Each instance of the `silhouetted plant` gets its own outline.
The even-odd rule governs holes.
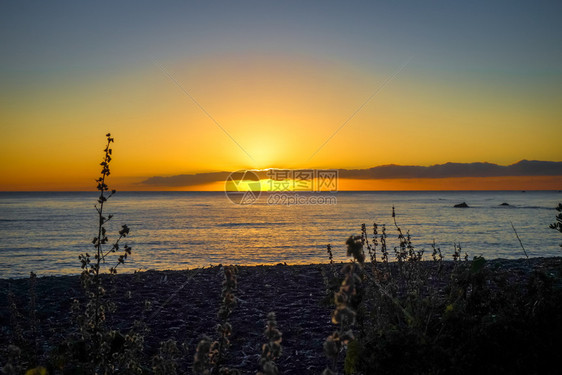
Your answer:
[[[381,247],[381,252],[382,262],[384,263],[388,263],[388,252],[386,240],[387,240],[386,227],[383,223],[380,237]]]
[[[402,268],[402,262],[406,261],[413,262],[422,260],[423,254],[423,250],[419,251],[415,251],[415,249],[412,243],[411,238],[409,231],[406,232],[406,235],[403,234],[402,230],[397,223],[394,205],[392,208],[392,217],[396,228],[398,232],[399,246],[395,248],[396,259]]]
[[[347,248],[347,256],[351,257],[361,265],[363,265],[365,260],[365,254],[363,250],[362,236],[350,236],[346,242]]]
[[[363,223],[361,227],[361,240],[362,246],[366,247],[371,261],[374,261],[374,249],[370,244],[367,234],[366,225]],[[375,238],[377,237],[373,237],[373,241]]]
[[[214,357],[214,353],[211,353],[212,342],[210,338],[205,335],[199,342],[197,346],[196,351],[194,358],[193,370],[196,374],[205,375],[211,375],[212,363],[210,359]]]
[[[338,326],[338,329],[331,334],[324,342],[324,351],[329,360],[329,366],[323,371],[323,375],[338,374],[338,362],[340,354],[348,343],[354,339],[353,327],[356,321],[357,312],[354,308],[357,304],[356,298],[361,281],[360,274],[364,264],[365,256],[363,249],[362,236],[350,236],[346,242],[347,248],[347,255],[353,257],[353,262],[344,265],[341,271],[344,277],[339,290],[334,296],[334,300],[336,307],[332,314],[332,323]]]
[[[363,290],[360,305],[352,310],[357,321],[363,311],[364,323],[355,325],[360,328],[354,331],[354,339],[347,342],[347,352],[344,369],[346,374],[371,374],[452,373],[466,374],[482,372],[504,372],[543,373],[547,367],[543,362],[553,363],[554,353],[552,347],[544,342],[561,342],[562,323],[541,315],[549,311],[557,316],[562,315],[554,305],[562,303],[562,289],[559,283],[561,270],[556,270],[558,277],[539,269],[534,271],[527,287],[523,289],[510,283],[508,272],[489,272],[485,258],[476,257],[470,262],[466,262],[468,256],[457,243],[453,244],[453,263],[444,264],[441,249],[433,242],[432,262],[422,261],[423,251],[416,250],[409,235],[402,231],[392,215],[398,234],[399,245],[395,247],[396,264],[371,262],[372,268],[362,268]],[[343,346],[339,331],[326,341],[325,350],[333,361]],[[368,242],[363,224],[361,241],[348,240],[348,255],[356,252],[354,244],[374,244],[379,241]],[[335,361],[324,374],[334,374],[337,370]],[[530,350],[539,361],[528,361]],[[444,279],[442,271],[446,266],[448,270]],[[379,236],[382,252],[382,232]],[[373,231],[373,236],[377,236],[379,231]],[[542,323],[549,320],[551,325]]]
[[[461,251],[462,249],[460,244],[454,243],[453,246],[454,246],[453,259],[456,263],[456,261],[460,261],[461,253]]]
[[[117,191],[109,189],[106,181],[110,173],[110,163],[112,159],[112,153],[111,144],[115,141],[108,132],[103,161],[101,163],[101,175],[96,181],[99,194],[96,207],[98,222],[97,234],[92,241],[94,252],[93,257],[87,252],[79,256],[82,271],[80,280],[86,296],[86,302],[83,311],[78,301],[73,304],[74,317],[79,327],[79,341],[74,344],[84,345],[83,354],[76,365],[91,373],[113,373],[117,362],[122,366],[121,370],[133,371],[140,366],[134,363],[135,354],[142,349],[142,335],[131,333],[124,335],[107,327],[106,322],[107,314],[115,309],[115,304],[106,297],[106,290],[102,282],[102,268],[111,255],[121,250],[122,254],[118,256],[113,266],[109,266],[108,273],[112,275],[117,273],[117,267],[125,262],[132,249],[126,244],[121,247],[120,241],[130,233],[127,225],[122,226],[118,237],[110,247],[105,247],[110,244],[105,225],[114,217],[105,213],[105,204]]]
[[[281,356],[282,350],[281,346],[282,334],[277,327],[276,317],[274,312],[270,312],[267,316],[267,323],[264,335],[268,342],[262,346],[262,351],[259,363],[260,371],[256,374],[261,375],[278,375],[279,371],[275,361]]]
[[[327,247],[327,252],[330,263],[330,265],[333,265],[333,256],[332,249],[330,244],[328,244]]]
[[[152,363],[153,363],[152,369],[155,375],[173,375],[177,374],[177,363],[182,353],[180,349],[179,349],[175,340],[170,339],[160,343],[160,347],[157,355],[153,357]]]
[[[434,262],[438,264],[438,273],[440,273],[443,267],[443,256],[440,248],[436,246],[435,239],[434,239],[431,246],[433,250],[432,254],[432,258]]]
[[[358,277],[366,281],[351,300],[353,305],[354,318],[357,322],[358,330],[354,335],[355,340],[347,342],[347,354],[345,360],[345,373],[353,373],[361,370],[368,374],[372,369],[367,364],[372,362],[366,352],[372,349],[371,343],[385,337],[386,332],[409,330],[421,343],[433,328],[437,314],[433,308],[439,299],[439,292],[435,292],[431,284],[439,281],[443,257],[439,248],[433,243],[433,258],[438,267],[427,267],[422,264],[424,250],[416,250],[412,242],[409,232],[404,233],[396,221],[396,214],[394,208],[392,218],[398,234],[399,245],[394,248],[397,263],[390,265],[388,257],[386,227],[381,225],[380,236],[377,223],[373,224],[373,240],[369,241],[364,224],[361,228],[362,236],[350,237],[347,242],[348,248],[348,256],[354,256],[358,265],[363,265],[364,257],[362,249],[365,244],[371,258],[371,273],[363,267],[359,268]],[[332,335],[325,345],[325,350],[333,360],[338,360],[335,355],[342,346],[338,347],[339,335]],[[376,250],[380,240],[382,263],[376,263]],[[328,374],[337,371],[334,362],[331,367],[324,372]],[[455,245],[456,258],[460,259],[460,249]]]
[[[210,374],[214,375],[219,374],[239,374],[238,370],[229,368],[222,365],[224,359],[230,345],[230,340],[229,338],[232,333],[232,327],[228,319],[233,310],[236,305],[236,299],[234,293],[237,287],[237,270],[236,266],[231,265],[222,267],[222,271],[224,276],[221,295],[222,298],[218,313],[219,322],[216,328],[218,339],[211,342],[210,337],[205,337],[199,342],[194,359],[193,369],[195,373],[205,375]]]
[[[558,231],[562,233],[562,203],[559,203],[557,207],[555,208],[558,212],[558,214],[556,216],[556,222],[549,225],[550,228]],[[560,247],[562,247],[562,243],[561,242]]]
[[[331,295],[333,290],[334,292],[336,287],[333,282],[336,282],[338,288],[341,281],[337,280],[338,276],[333,258],[333,253],[332,248],[329,243],[327,246],[327,252],[329,260],[330,270],[330,275],[326,275],[323,269],[322,272],[324,278],[324,282],[327,288],[327,292]]]

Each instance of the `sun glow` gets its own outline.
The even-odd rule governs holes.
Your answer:
[[[98,19],[104,12],[86,12],[78,5],[74,17],[64,17],[51,28],[44,23],[60,16],[57,7],[8,7],[1,14],[7,22],[0,22],[3,58],[0,64],[1,139],[0,144],[0,190],[89,190],[98,166],[98,149],[104,134],[111,131],[116,140],[112,177],[123,181],[122,190],[224,190],[224,180],[194,184],[148,185],[142,182],[153,177],[165,177],[269,167],[297,169],[364,169],[388,164],[426,166],[450,162],[461,163],[487,162],[506,165],[522,160],[560,161],[561,119],[559,53],[550,47],[559,40],[557,12],[537,9],[517,15],[517,6],[504,9],[511,17],[487,18],[477,28],[466,10],[439,9],[463,25],[463,51],[457,49],[461,34],[452,34],[447,22],[425,22],[436,11],[424,6],[403,24],[404,18],[386,6],[361,12],[341,4],[317,17],[316,7],[309,7],[311,17],[304,16],[307,6],[282,4],[278,14],[265,8],[236,6],[235,16],[223,8],[189,4],[188,12],[150,2],[148,7],[122,8],[127,20],[125,27],[120,17]],[[469,186],[457,181],[422,180],[343,181],[339,190],[528,188],[538,181],[542,188],[559,189],[557,179],[520,178],[513,187],[506,180],[474,179]],[[107,22],[107,30],[122,30],[119,39],[111,33],[91,33],[91,27],[76,27],[77,23],[94,26]],[[398,39],[372,38],[373,34],[394,36],[397,23],[406,31]],[[528,28],[512,28],[509,20],[529,20]],[[361,27],[349,29],[343,20],[356,20]],[[268,190],[272,181],[260,181],[260,189]],[[148,28],[143,13],[155,22]],[[514,30],[508,41],[504,30]],[[221,22],[208,22],[219,15]]]

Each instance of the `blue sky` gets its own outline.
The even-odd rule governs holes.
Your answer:
[[[263,53],[282,53],[312,55],[328,59],[352,61],[360,67],[375,63],[394,63],[411,56],[422,62],[427,70],[451,70],[460,73],[475,71],[493,74],[500,72],[519,74],[560,74],[562,63],[562,28],[560,24],[561,2],[487,1],[460,2],[444,1],[349,2],[337,1],[210,1],[180,2],[131,1],[86,3],[79,2],[2,2],[0,42],[3,50],[1,67],[3,75],[25,70],[54,72],[67,69],[92,69],[143,63],[152,58],[167,59],[195,56],[205,53],[216,54],[247,51]]]

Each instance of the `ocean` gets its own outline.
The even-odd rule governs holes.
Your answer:
[[[122,223],[130,226],[130,236],[125,241],[133,248],[132,255],[120,271],[182,269],[221,264],[257,265],[262,264],[303,264],[327,262],[326,245],[331,243],[335,261],[346,261],[345,241],[350,235],[359,234],[364,222],[370,235],[373,223],[386,226],[390,250],[399,243],[392,216],[392,206],[396,211],[396,221],[404,232],[409,231],[416,250],[425,249],[425,258],[430,259],[434,240],[447,259],[452,259],[453,243],[460,244],[463,255],[491,258],[521,258],[525,255],[511,225],[515,227],[526,251],[530,257],[562,256],[562,235],[547,226],[555,221],[557,203],[562,201],[562,193],[554,191],[503,191],[467,192],[337,192],[330,196],[293,193],[283,197],[264,192],[253,204],[242,205],[233,203],[223,192],[118,192],[105,205],[105,213],[114,215],[108,226],[109,241],[115,240]],[[96,192],[1,192],[0,197],[0,278],[26,278],[32,270],[40,276],[74,274],[80,273],[79,253],[95,253],[91,241],[97,233]],[[454,208],[455,204],[466,202],[470,208]]]

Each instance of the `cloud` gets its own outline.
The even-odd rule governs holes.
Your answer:
[[[389,165],[379,166],[367,169],[340,169],[339,178],[360,179],[402,179],[472,177],[495,177],[518,176],[557,176],[562,175],[562,162],[540,161],[533,161],[523,160],[508,166],[502,166],[491,163],[448,163],[429,166],[411,166]]]
[[[161,176],[157,176],[151,177],[141,182],[142,185],[173,187],[192,186],[216,182],[219,181],[225,181],[230,174],[230,172],[211,172],[207,173],[189,174],[184,174],[165,177]]]
[[[339,178],[354,179],[434,179],[442,178],[471,177],[543,176],[562,176],[562,162],[523,160],[508,166],[503,166],[491,163],[450,163],[440,164],[429,166],[412,166],[386,165],[365,169],[339,169]],[[231,172],[210,172],[208,173],[186,174],[165,177],[161,176],[150,177],[140,183],[144,185],[156,187],[173,187],[192,186],[222,181],[226,180]],[[266,178],[266,171],[257,171],[259,178]]]

